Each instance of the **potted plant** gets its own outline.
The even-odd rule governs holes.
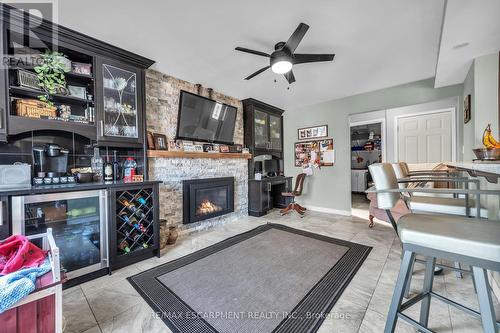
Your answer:
[[[64,54],[47,50],[42,56],[41,65],[34,67],[36,73],[38,78],[40,87],[46,92],[46,94],[38,96],[39,100],[45,102],[51,106],[55,105],[50,99],[50,95],[56,94],[61,90],[65,90],[66,86],[65,73],[67,69],[66,61],[61,59],[66,59]]]

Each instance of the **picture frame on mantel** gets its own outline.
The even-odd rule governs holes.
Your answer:
[[[464,124],[467,124],[471,119],[471,96],[469,93],[464,99]]]
[[[167,150],[167,139],[165,135],[163,134],[153,133],[154,141],[154,145],[156,150]]]
[[[297,130],[298,136],[298,140],[305,140],[321,138],[328,137],[328,125],[320,125],[318,126],[300,128]]]

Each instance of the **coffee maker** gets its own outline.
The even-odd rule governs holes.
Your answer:
[[[68,166],[68,160],[69,150],[62,148],[56,144],[47,144],[42,147],[33,147],[34,167],[34,173],[35,177],[50,177],[50,178],[63,176],[66,175]]]

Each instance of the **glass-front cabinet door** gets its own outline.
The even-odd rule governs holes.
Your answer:
[[[269,123],[270,128],[269,133],[270,145],[270,149],[275,150],[280,150],[282,149],[281,144],[282,129],[281,122],[281,117],[279,116],[269,115]]]
[[[143,111],[142,94],[142,74],[141,70],[130,66],[113,61],[102,60],[98,62],[99,80],[98,89],[99,95],[98,128],[98,142],[107,142],[142,143],[142,131],[143,127],[142,120]]]
[[[74,192],[13,197],[12,202],[12,221],[14,234],[23,234],[28,237],[40,235],[46,233],[48,228],[52,228],[53,236],[60,253],[61,264],[70,279],[108,266],[106,194],[105,190],[90,191]],[[44,244],[36,244],[42,248]]]
[[[255,148],[262,148],[266,149],[269,148],[268,124],[268,114],[258,110],[254,110],[254,140]]]

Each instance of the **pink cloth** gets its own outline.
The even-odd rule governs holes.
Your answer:
[[[369,210],[369,214],[383,221],[389,222],[389,219],[385,210],[378,208],[377,203],[377,197],[375,193],[368,193],[367,197],[370,201]],[[391,211],[392,214],[396,222],[403,216],[407,214],[411,213],[402,199],[399,199],[395,206]]]
[[[38,266],[45,258],[45,252],[29,241],[26,236],[18,235],[13,235],[0,242],[0,275],[5,275],[23,268]]]

